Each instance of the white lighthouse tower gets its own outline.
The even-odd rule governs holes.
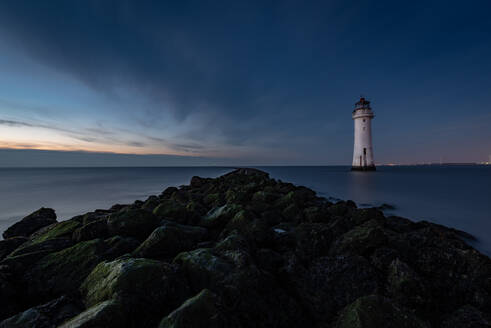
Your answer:
[[[371,109],[370,104],[365,98],[361,97],[359,101],[355,105],[355,109],[353,110],[352,117],[354,121],[354,150],[353,155],[352,170],[368,171],[372,171],[376,170],[374,162],[372,142],[371,121],[375,116]]]

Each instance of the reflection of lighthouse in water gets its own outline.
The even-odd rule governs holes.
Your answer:
[[[374,171],[375,167],[373,155],[371,127],[371,120],[375,117],[371,109],[370,104],[365,98],[361,97],[359,101],[355,105],[355,109],[353,110],[352,117],[354,121],[354,150],[353,155],[352,170],[369,171]]]

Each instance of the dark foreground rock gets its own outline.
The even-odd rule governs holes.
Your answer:
[[[2,234],[5,239],[12,237],[16,237],[20,236],[27,237],[36,231],[43,227],[47,226],[56,222],[56,215],[54,210],[49,208],[41,208],[10,227]]]
[[[52,209],[40,209],[9,228],[0,242],[0,327],[263,327],[373,328],[377,327],[423,328],[491,327],[491,260],[466,243],[470,236],[460,231],[427,222],[415,222],[395,216],[386,217],[377,207],[360,209],[351,201],[330,202],[309,189],[269,178],[267,173],[253,169],[238,169],[216,179],[193,177],[189,186],[170,187],[159,195],[127,205],[116,205],[106,210],[97,210],[58,223]]]

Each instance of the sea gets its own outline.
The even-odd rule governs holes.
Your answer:
[[[402,216],[416,221],[425,220],[465,231],[476,237],[477,241],[470,244],[487,255],[491,255],[491,166],[479,165],[423,165],[421,166],[379,166],[375,172],[352,172],[348,166],[279,166],[257,167],[267,172],[274,178],[311,188],[320,195],[333,201],[350,199],[356,202],[359,207],[380,206],[387,203],[385,214]],[[158,195],[167,187],[188,184],[192,176],[216,177],[231,171],[232,167],[139,167],[123,168],[0,168],[0,233],[18,220],[41,207],[50,207],[55,209],[60,221],[92,210],[108,208],[116,203],[123,204],[131,203],[138,199],[143,200],[152,195]]]

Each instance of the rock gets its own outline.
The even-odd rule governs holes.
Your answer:
[[[227,327],[222,314],[219,309],[219,300],[217,296],[207,289],[204,289],[197,295],[187,300],[177,309],[171,313],[160,322],[159,328],[193,328],[206,327],[210,328]]]
[[[353,229],[347,232],[334,242],[330,250],[330,255],[340,255],[351,254],[366,255],[372,252],[377,248],[384,246],[387,242],[387,238],[382,227],[380,225],[377,220],[370,220],[361,225],[357,226]]]
[[[298,226],[295,231],[296,243],[296,254],[301,258],[311,260],[323,256],[328,256],[330,245],[336,236],[333,236],[332,231],[328,225],[320,223],[303,223]]]
[[[34,307],[24,311],[1,322],[0,324],[0,328],[22,328],[26,327],[37,328],[53,328],[64,322],[66,320],[76,315],[82,311],[83,305],[76,300],[65,296],[62,296],[46,304]]]
[[[140,244],[138,240],[132,237],[115,236],[104,240],[104,241],[108,248],[103,255],[107,259],[113,259],[118,257],[124,254],[128,254],[133,252]]]
[[[108,245],[103,241],[99,239],[82,242],[64,250],[46,255],[37,262],[32,269],[27,272],[24,278],[29,287],[29,293],[33,299],[39,299],[44,300],[56,297],[76,291],[78,287],[95,266],[105,258],[105,253],[108,249]]]
[[[174,187],[168,187],[162,192],[159,198],[162,199],[169,199],[172,195],[173,194],[178,191],[178,188]]]
[[[211,209],[204,217],[202,217],[199,224],[204,227],[211,227],[211,228],[219,226],[224,225],[238,212],[243,208],[239,205],[235,204],[225,204],[225,205]]]
[[[393,299],[404,305],[410,306],[413,308],[421,308],[427,303],[431,303],[431,297],[422,282],[422,280],[416,272],[405,263],[398,258],[395,258],[390,264],[388,268],[387,278],[388,284],[388,290]]]
[[[251,176],[255,176],[263,178],[268,178],[269,174],[265,172],[258,169],[250,168],[240,168],[226,174],[222,177],[227,178],[238,176],[245,176],[249,177]]]
[[[50,225],[38,231],[31,236],[30,244],[35,244],[43,242],[48,240],[62,238],[70,238],[76,228],[77,229],[82,224],[78,221],[74,220],[68,220],[64,221]]]
[[[113,299],[118,301],[130,321],[130,326],[136,326],[139,322],[140,326],[147,326],[146,322],[158,323],[163,314],[174,308],[184,300],[189,294],[184,284],[180,282],[179,277],[174,268],[169,264],[149,259],[135,258],[121,258],[111,262],[103,262],[96,266],[80,287],[86,306],[91,307],[99,303]],[[145,313],[145,318],[141,317],[141,313]]]
[[[54,239],[49,239],[42,241],[33,243],[27,242],[12,252],[9,256],[17,256],[30,253],[39,252],[43,252],[45,251],[49,253],[60,251],[73,245],[75,243],[71,239],[65,238],[52,238]]]
[[[317,206],[312,206],[305,208],[303,211],[303,215],[305,222],[310,222],[314,223],[319,222],[328,222],[330,218],[330,215],[327,209]]]
[[[214,254],[211,249],[202,248],[204,249],[198,249],[188,252],[181,253],[174,259],[173,263],[178,264],[181,268],[188,278],[190,286],[194,290],[200,290],[206,288],[214,288],[220,285],[227,276],[233,269],[233,265],[227,261]]]
[[[15,285],[8,281],[0,274],[0,320],[2,320],[13,315],[18,312],[21,308],[20,299],[19,294]]]
[[[341,313],[333,328],[391,328],[395,327],[404,328],[427,328],[431,327],[410,313],[396,306],[389,300],[376,295],[370,295],[358,299],[354,302],[346,307]]]
[[[465,305],[453,313],[447,318],[444,319],[441,328],[491,328],[491,322],[489,316],[486,319],[486,315],[474,307],[469,305]]]
[[[224,205],[225,200],[223,195],[219,193],[211,193],[213,194],[208,194],[204,196],[203,201],[204,204],[208,206],[215,207],[219,207]]]
[[[279,208],[284,208],[292,204],[296,204],[297,206],[304,207],[309,202],[315,200],[316,195],[314,191],[305,187],[296,187],[294,191],[291,191],[287,194],[282,197],[276,202],[276,206],[281,207]]]
[[[135,251],[135,256],[140,257],[160,259],[158,258],[174,258],[178,253],[194,249],[197,245],[207,234],[206,228],[181,225],[169,222],[155,229],[150,235]]]
[[[0,321],[10,317],[4,325],[82,327],[163,327],[368,327],[488,327],[491,314],[491,259],[467,245],[465,233],[426,221],[416,222],[393,216],[386,218],[378,208],[358,208],[353,201],[338,201],[334,204],[318,196],[310,189],[271,179],[262,170],[240,169],[224,176],[212,179],[194,177],[189,186],[167,188],[160,196],[126,205],[117,205],[108,210],[96,210],[59,223],[52,217],[50,223],[25,236],[8,238],[0,243]],[[84,299],[84,306],[67,314],[60,297]]]
[[[191,178],[190,185],[193,188],[200,188],[205,185],[208,181],[208,179],[199,177],[198,176],[194,176]]]
[[[123,209],[110,215],[107,222],[108,229],[110,235],[118,235],[132,237],[144,240],[158,225],[161,219],[145,210],[133,208],[123,208]]]
[[[59,328],[97,328],[101,327],[108,328],[115,328],[128,327],[128,317],[122,305],[117,301],[113,299],[96,304],[59,326]]]
[[[150,212],[154,212],[153,211],[160,203],[160,201],[158,197],[156,196],[150,196],[144,203],[141,208]]]
[[[173,221],[175,221],[179,223],[186,224],[190,221],[195,220],[195,213],[187,209],[185,204],[172,199],[168,199],[170,200],[165,200],[156,207],[153,212],[158,218]]]
[[[75,230],[72,235],[72,239],[76,242],[79,242],[99,238],[103,239],[108,237],[109,231],[106,217],[95,221],[90,222]]]
[[[284,269],[288,284],[299,297],[302,304],[316,320],[325,321],[331,320],[338,311],[348,304],[360,297],[376,293],[381,289],[380,278],[379,274],[372,268],[367,260],[359,256],[352,256],[348,257],[322,257],[315,260],[307,268],[300,264],[297,257],[291,257]]]
[[[36,231],[42,228],[51,224],[55,223],[57,218],[54,210],[49,208],[42,208],[23,218],[21,221],[20,221],[9,227],[2,235],[4,239],[20,236],[28,237],[29,236]]]
[[[28,240],[28,238],[24,237],[14,237],[3,240],[0,241],[0,261],[3,259],[17,248]]]

